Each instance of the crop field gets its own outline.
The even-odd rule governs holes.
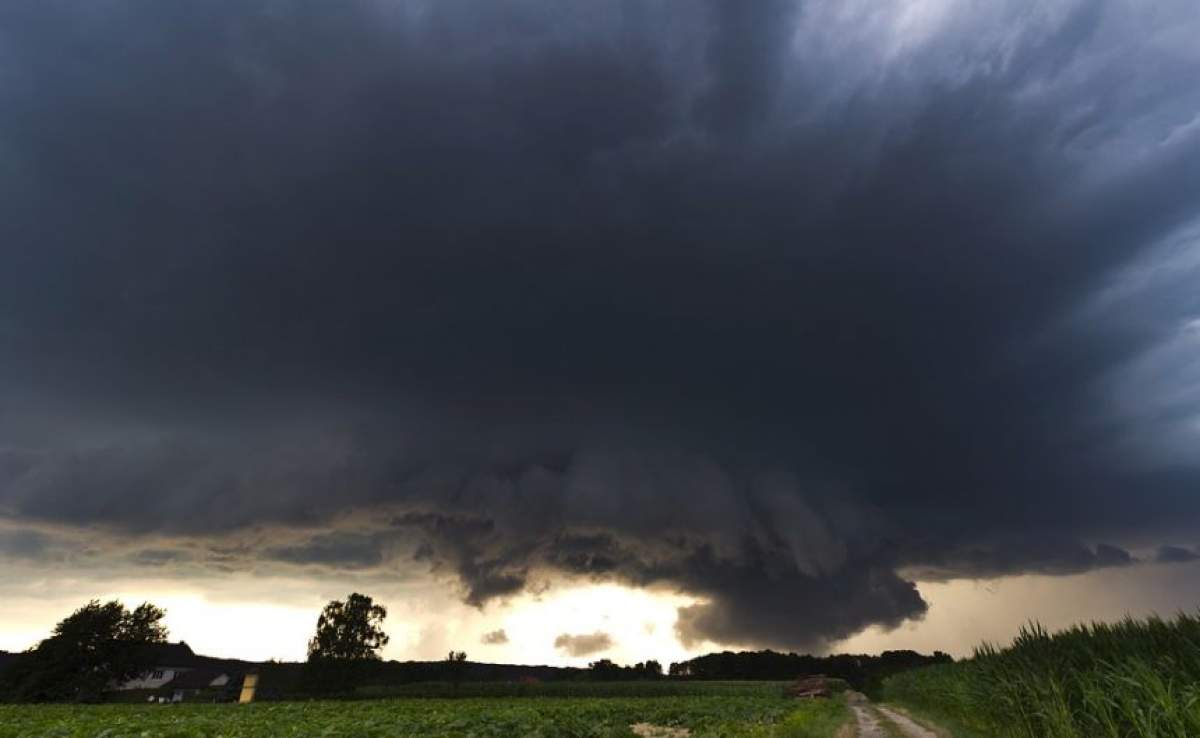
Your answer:
[[[1005,738],[1184,738],[1200,736],[1200,618],[1183,614],[1168,622],[1157,618],[1080,626],[1051,635],[1036,625],[1024,629],[1011,647],[1000,649],[988,646],[978,649],[972,659],[893,675],[884,682],[884,698],[931,717],[950,727],[958,727],[956,735],[998,736]]]
[[[0,705],[0,737],[9,738],[273,738],[308,736],[347,738],[385,738],[419,736],[426,738],[633,738],[632,725],[641,724],[686,729],[696,738],[827,738],[849,717],[843,700],[800,701],[783,697],[779,690],[762,688],[739,694],[639,697],[474,697],[456,699],[408,698],[333,702],[327,701],[260,703],[248,705]]]
[[[776,698],[790,682],[766,681],[674,681],[670,680],[646,681],[615,681],[565,680],[544,682],[465,682],[458,684],[447,682],[418,682],[407,684],[358,687],[354,694],[359,697],[373,698],[386,697],[406,698],[533,697],[682,697],[686,696]]]

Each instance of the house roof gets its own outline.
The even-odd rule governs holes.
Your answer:
[[[172,666],[191,667],[197,664],[198,657],[184,641],[177,643],[162,643],[146,644],[142,647],[147,661],[158,667],[168,667]]]

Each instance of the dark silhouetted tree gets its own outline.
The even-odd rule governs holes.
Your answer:
[[[57,624],[49,637],[27,652],[5,674],[5,691],[10,697],[22,701],[98,701],[103,692],[116,684],[138,676],[153,666],[153,651],[146,645],[165,642],[168,630],[161,622],[165,615],[163,610],[146,602],[130,612],[116,599],[103,604],[94,599]]]
[[[447,675],[449,679],[456,687],[462,681],[466,668],[467,653],[463,651],[455,651],[451,650],[448,654],[446,661]]]
[[[711,653],[682,662],[671,664],[670,676],[697,679],[728,680],[783,680],[818,674],[845,680],[856,689],[871,693],[887,676],[903,671],[928,665],[953,661],[949,655],[939,652],[929,656],[910,651],[886,651],[879,655],[836,654],[822,657],[789,653],[780,653],[768,650],[756,652],[729,652]]]
[[[382,623],[388,613],[383,606],[375,604],[371,597],[353,592],[345,601],[333,600],[325,607],[318,619],[315,635],[308,644],[308,660],[340,660],[349,661],[378,660],[380,651],[390,640],[382,629]]]
[[[622,667],[607,658],[603,658],[589,663],[590,675],[592,679],[603,681],[617,680],[622,678]]]

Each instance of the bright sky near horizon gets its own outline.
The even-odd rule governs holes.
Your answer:
[[[560,586],[538,596],[523,595],[482,612],[431,592],[388,591],[377,599],[390,608],[385,629],[392,638],[382,657],[400,660],[439,660],[450,650],[466,650],[473,661],[582,666],[600,657],[630,664],[654,658],[664,665],[721,648],[712,642],[684,648],[674,634],[677,607],[691,603],[690,597],[610,585]],[[1194,609],[1194,593],[1200,590],[1200,562],[1183,566],[1149,565],[1145,567],[1061,577],[1018,576],[986,581],[919,584],[923,596],[932,604],[925,618],[888,630],[873,628],[833,645],[832,652],[868,653],[907,648],[927,653],[940,649],[961,658],[982,642],[1007,643],[1021,626],[1035,619],[1053,630],[1079,622],[1079,612],[1087,612],[1089,620],[1111,621],[1127,616],[1170,615]],[[142,582],[74,583],[49,598],[32,586],[28,594],[7,593],[6,607],[0,611],[0,650],[22,650],[45,636],[53,623],[87,597],[118,598],[129,604],[150,600],[166,609],[172,640],[185,640],[200,654],[254,660],[302,660],[325,594],[281,582],[247,580],[228,582],[210,595],[177,582],[148,580]],[[560,633],[583,634],[608,633],[614,645],[587,655],[569,656],[553,642]],[[484,636],[503,629],[505,643],[484,644]]]

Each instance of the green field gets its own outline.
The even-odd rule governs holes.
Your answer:
[[[327,701],[262,703],[247,705],[106,705],[84,706],[52,705],[0,705],[0,736],[7,738],[272,738],[292,736],[322,736],[348,738],[419,736],[426,738],[632,738],[631,725],[641,723],[690,729],[692,736],[731,738],[827,738],[849,717],[843,700],[799,701],[783,697],[779,689],[760,686],[732,695],[728,689],[707,695],[636,697],[474,697],[454,699],[410,698],[332,702]]]
[[[956,729],[955,736],[997,736],[1003,738],[1194,738],[1200,735],[1200,617],[1182,615],[1168,622],[1157,618],[1080,626],[1051,635],[1036,625],[1025,629],[1009,648],[982,647],[972,659],[910,671],[889,677],[884,684],[885,698]]]
[[[405,684],[358,687],[353,694],[361,698],[394,697],[398,698],[543,697],[681,697],[689,696],[777,698],[789,683],[773,681],[681,681],[663,679],[655,680],[598,682],[586,680],[571,680],[523,683],[513,682],[465,682],[458,684],[447,682],[420,682]]]

